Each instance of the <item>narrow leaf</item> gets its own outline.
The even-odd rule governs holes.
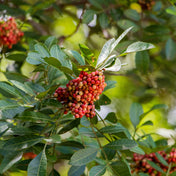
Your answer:
[[[113,65],[110,67],[106,67],[105,70],[107,71],[111,71],[116,72],[120,70],[121,68],[121,63],[120,59],[116,58]]]
[[[103,60],[104,62],[109,55],[111,50],[111,45],[114,43],[115,39],[113,38],[109,40],[104,44],[104,45],[102,49],[98,58],[96,66],[97,68],[101,65],[103,64]]]
[[[158,171],[162,173],[164,173],[164,172],[158,165],[153,162],[149,160],[147,160],[148,164]]]
[[[5,100],[0,100],[0,110],[11,109],[19,107],[20,106],[16,103],[18,102],[13,102]]]
[[[45,153],[45,149],[38,155],[29,163],[27,171],[28,175],[29,176],[46,176],[47,174],[47,159]]]
[[[164,158],[157,152],[155,153],[158,159],[163,165],[168,166],[168,164]]]
[[[73,154],[72,158],[71,156],[70,164],[76,166],[81,166],[86,164],[94,160],[96,157],[98,150],[99,149],[93,148],[85,148],[87,149],[83,149],[79,150]]]
[[[39,136],[19,136],[8,140],[3,146],[6,150],[13,150],[13,151],[25,149],[30,147],[40,142],[43,138],[44,137]]]
[[[129,46],[127,48],[125,52],[124,53],[126,54],[130,53],[135,52],[146,50],[154,48],[154,44],[153,46],[152,44],[139,41],[134,43],[133,43]]]
[[[34,45],[35,50],[40,54],[40,56],[44,58],[45,57],[50,57],[50,55],[48,49],[45,47],[46,46],[41,43],[38,43]]]
[[[14,152],[16,153],[11,153],[5,156],[3,160],[1,161],[0,168],[0,172],[1,174],[5,172],[6,171],[16,163],[22,158],[22,154],[24,153],[20,152]]]
[[[124,132],[124,128],[120,126],[107,126],[102,128],[101,127],[100,132],[103,133],[114,134],[115,133]]]
[[[111,53],[119,43],[127,34],[133,27],[131,27],[127,29],[116,39],[116,41],[112,44],[110,52]]]

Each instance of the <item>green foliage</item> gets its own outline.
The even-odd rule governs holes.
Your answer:
[[[52,0],[46,1],[14,0],[10,1],[2,1],[0,7],[0,16],[5,12],[16,17],[17,24],[24,33],[22,40],[10,49],[0,45],[0,170],[0,174],[7,175],[22,171],[29,176],[57,176],[66,174],[70,176],[80,176],[85,175],[96,176],[107,175],[128,176],[137,174],[143,176],[148,174],[142,172],[136,173],[131,172],[133,164],[133,153],[143,154],[155,152],[158,160],[166,167],[171,167],[157,151],[163,150],[168,151],[174,146],[169,147],[166,139],[154,135],[156,129],[167,125],[163,119],[167,116],[165,110],[170,111],[169,107],[174,107],[175,100],[175,49],[176,45],[175,40],[176,15],[175,2],[170,0],[170,4],[163,0],[155,2],[150,9],[146,9],[136,0],[125,1],[99,0],[73,1],[69,0],[57,1]],[[78,77],[81,71],[91,72],[103,70],[107,85],[99,98],[95,103],[96,115],[91,119],[84,116],[80,119],[75,119],[71,113],[64,114],[65,106],[54,97],[55,90],[59,87],[65,87],[69,81]],[[148,160],[148,164],[164,175],[175,175],[165,171],[152,161]],[[63,170],[57,168],[57,164],[62,165],[64,160],[68,160],[67,173],[63,174]],[[29,153],[37,154],[35,158],[26,159],[24,154]],[[166,128],[175,128],[174,121],[171,125]],[[109,104],[107,112],[104,106]],[[111,107],[116,110],[111,113]]]

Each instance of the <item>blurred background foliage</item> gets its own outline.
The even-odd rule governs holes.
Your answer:
[[[73,49],[79,51],[79,44],[84,43],[95,53],[95,57],[97,57],[104,43],[109,39],[113,37],[117,38],[123,31],[133,25],[132,30],[116,49],[119,54],[131,43],[135,41],[140,41],[149,42],[155,45],[155,48],[149,51],[134,53],[120,59],[123,64],[122,69],[116,73],[106,72],[106,78],[117,81],[116,87],[105,93],[112,99],[112,103],[108,108],[102,109],[102,114],[106,114],[106,111],[112,111],[116,112],[118,118],[121,123],[132,131],[134,130],[129,118],[130,105],[134,102],[141,103],[145,112],[149,110],[154,104],[165,104],[169,107],[167,111],[161,110],[157,110],[153,111],[146,116],[143,121],[151,120],[154,125],[140,128],[140,133],[154,133],[154,139],[161,138],[156,133],[171,138],[168,131],[160,129],[172,129],[172,137],[176,126],[176,102],[175,98],[176,90],[176,15],[176,7],[170,2],[166,0],[74,0],[7,0],[0,0],[0,10],[1,14],[7,14],[15,17],[18,21],[19,25],[24,33],[23,39],[11,49],[2,50],[1,53],[6,53],[6,55],[1,55],[0,66],[0,81],[6,81],[7,72],[12,72],[21,73],[29,78],[33,76],[32,71],[36,68],[26,62],[27,51],[32,48],[36,40],[43,42],[49,36],[56,36],[58,39],[58,44],[63,47]],[[19,57],[13,57],[13,54],[19,54]]]

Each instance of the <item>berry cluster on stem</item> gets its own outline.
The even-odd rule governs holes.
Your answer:
[[[156,154],[154,153],[147,154],[143,155],[135,153],[134,152],[133,158],[134,164],[130,167],[132,167],[132,172],[135,173],[141,173],[139,172],[147,173],[151,176],[161,176],[162,174],[162,173],[158,171],[154,168],[147,162],[148,160],[153,162],[159,166],[164,172],[167,172],[169,168],[169,166],[167,166],[162,163],[161,162],[158,158]],[[176,161],[176,149],[172,149],[170,153],[168,154],[164,151],[158,151],[158,154],[161,155],[168,164],[169,165],[171,163],[173,164],[169,172],[170,174],[176,171],[176,165],[175,167]]]
[[[12,48],[13,45],[17,43],[18,43],[18,42],[24,34],[18,27],[16,22],[14,18],[9,16],[5,16],[7,17],[0,17],[0,47],[6,46],[4,47]]]
[[[92,72],[89,75],[86,71],[81,71],[79,77],[70,81],[69,82],[66,86],[66,88],[59,87],[55,92],[54,96],[64,105],[65,112],[63,113],[67,114],[68,111],[72,111],[71,112],[75,117],[76,118],[81,118],[85,115],[87,117],[93,118],[95,115],[95,107],[94,102],[99,99],[99,96],[103,91],[106,85],[105,80],[105,78],[102,71],[98,71]]]

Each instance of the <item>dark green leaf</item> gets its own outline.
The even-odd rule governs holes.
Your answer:
[[[103,93],[100,97],[100,99],[98,101],[99,105],[107,105],[111,103],[111,99],[109,98],[104,94]]]
[[[6,58],[10,60],[15,60],[13,61],[21,62],[25,61],[26,57],[26,55],[24,54],[11,54],[6,57]]]
[[[124,132],[124,127],[118,126],[107,126],[100,129],[101,134],[102,133],[115,134],[115,133]]]
[[[82,135],[90,137],[94,137],[92,138],[96,137],[91,128],[89,128],[81,127],[79,130],[79,134]]]
[[[103,155],[104,160],[109,159],[107,160],[111,160],[115,157],[116,153],[116,150],[114,150],[107,148],[103,148],[101,152],[102,157]],[[105,155],[106,153],[106,157]]]
[[[72,158],[71,156],[70,164],[76,166],[81,166],[86,164],[94,160],[96,157],[98,150],[99,149],[93,148],[85,148],[87,149],[83,149],[79,150],[73,154]]]
[[[107,120],[112,123],[117,123],[117,118],[115,113],[114,112],[110,112],[106,117],[105,120]]]
[[[104,175],[104,174],[106,171],[106,165],[100,165],[92,167],[89,173],[89,176],[100,176]]]
[[[58,145],[64,146],[68,146],[80,149],[83,149],[84,147],[81,143],[76,141],[70,140],[71,141],[66,141],[59,144]]]
[[[142,73],[146,74],[149,68],[150,60],[149,55],[147,51],[139,51],[141,52],[137,52],[135,56],[135,58],[136,68]]]
[[[112,162],[111,167],[113,172],[115,176],[131,176],[131,174],[130,167],[123,161],[118,161],[113,163]]]
[[[86,10],[84,14],[83,15],[83,20],[82,18],[83,22],[84,23],[88,24],[89,23],[94,19],[95,11],[91,10]]]
[[[1,174],[5,172],[6,171],[16,163],[22,158],[22,154],[24,153],[20,152],[14,152],[16,153],[9,152],[9,154],[5,156],[0,165],[0,172]],[[13,152],[13,149],[12,150]]]
[[[84,164],[83,166],[71,166],[70,170],[69,168],[68,176],[81,176],[84,172],[85,168]]]
[[[153,122],[149,120],[147,121],[140,126],[146,126],[150,125],[153,126]]]
[[[102,9],[102,0],[88,0],[92,5],[99,9]]]
[[[44,138],[40,136],[36,136],[32,135],[34,136],[20,136],[9,139],[4,145],[3,147],[7,150],[14,150],[12,151],[20,150],[31,147],[32,146],[40,142],[40,141]]]
[[[80,124],[80,119],[76,119],[72,121],[61,129],[59,132],[59,134],[61,134],[66,133],[66,132],[71,130],[72,129],[76,127]]]
[[[60,174],[54,169],[53,169],[50,174],[49,176],[60,176]]]
[[[47,57],[43,59],[45,60],[45,62],[52,66],[57,67],[55,68],[60,68],[61,66],[61,64],[59,60],[53,57]]]
[[[146,153],[139,147],[137,146],[135,147],[130,149],[131,152],[137,153],[143,155]]]
[[[109,24],[108,16],[104,13],[101,13],[98,18],[100,26],[102,27],[100,28],[107,28]]]
[[[29,163],[27,171],[28,175],[29,176],[46,176],[47,174],[47,159],[45,153],[45,149],[38,155]]]
[[[125,30],[133,26],[133,27],[132,31],[135,32],[137,32],[139,30],[139,26],[135,23],[129,20],[125,19],[120,19],[122,20],[118,20],[117,25],[118,23],[118,26],[124,30]]]
[[[104,148],[107,148],[115,150],[125,150],[130,149],[138,145],[137,144],[135,141],[128,139],[118,139],[120,140],[116,140],[112,142],[111,142],[104,146]]]
[[[130,9],[128,9],[124,11],[125,16],[130,19],[135,21],[139,21],[140,19],[140,15],[139,14],[136,10]]]
[[[47,122],[45,123],[49,122],[52,122],[51,118],[45,114],[39,112],[29,111],[25,111],[27,112],[23,112],[23,113],[18,115],[16,118],[24,121],[37,122]]]
[[[140,120],[140,115],[143,114],[143,109],[141,105],[142,104],[136,103],[132,103],[131,107],[130,108],[130,119],[135,129],[138,124],[139,124]]]

